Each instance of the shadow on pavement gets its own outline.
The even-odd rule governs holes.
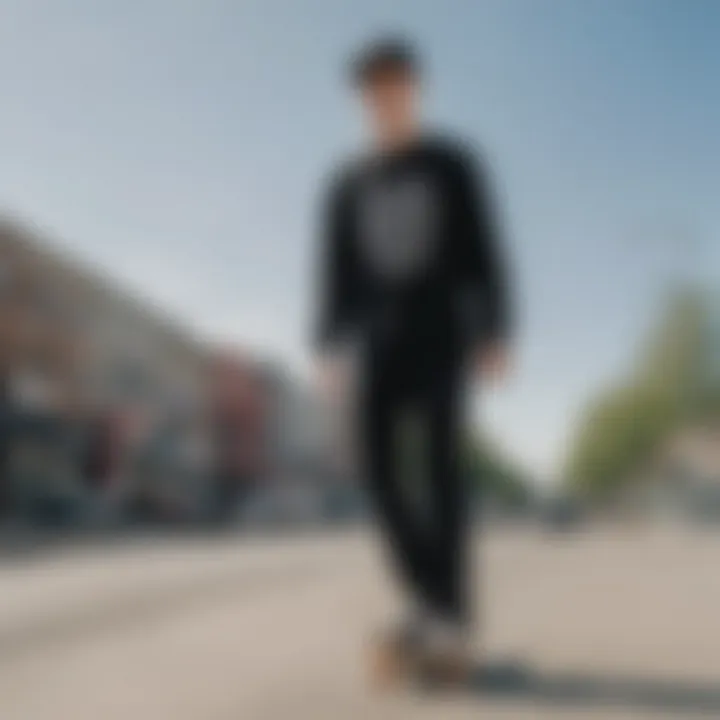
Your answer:
[[[476,670],[472,682],[472,691],[486,699],[513,702],[526,702],[560,709],[571,707],[589,709],[597,708],[651,711],[674,714],[680,716],[700,715],[710,717],[720,717],[720,683],[706,684],[679,681],[572,673],[552,675],[537,673],[519,663],[503,664]]]

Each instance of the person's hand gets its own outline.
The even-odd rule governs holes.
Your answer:
[[[507,346],[500,342],[495,342],[489,345],[481,347],[478,351],[476,357],[476,373],[480,380],[489,382],[495,384],[499,384],[506,380],[510,369],[510,358]]]
[[[348,363],[345,358],[337,357],[323,357],[318,360],[316,366],[316,376],[315,380],[316,386],[321,396],[327,401],[337,400],[345,390],[348,380]]]

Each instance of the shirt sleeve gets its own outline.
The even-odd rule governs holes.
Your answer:
[[[484,168],[464,158],[458,165],[456,195],[459,288],[462,320],[465,332],[473,344],[507,340],[511,334],[511,315],[509,279],[504,244],[494,200]]]
[[[321,217],[318,266],[319,270],[318,285],[319,295],[314,340],[315,349],[323,352],[340,349],[348,343],[357,329],[357,320],[359,308],[359,270],[356,255],[353,249],[352,236],[353,225],[349,205],[349,192],[346,182],[336,181],[330,188]]]

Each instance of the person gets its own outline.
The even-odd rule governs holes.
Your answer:
[[[13,496],[11,478],[11,460],[13,441],[13,411],[8,373],[4,368],[0,368],[0,523],[9,519],[13,509]]]
[[[368,45],[353,59],[351,75],[367,115],[372,142],[369,151],[343,165],[334,176],[326,195],[322,222],[320,264],[320,297],[315,341],[319,352],[319,380],[326,393],[338,393],[349,383],[348,368],[357,368],[357,403],[363,473],[394,566],[408,594],[408,616],[374,645],[375,680],[386,682],[421,669],[436,680],[456,680],[470,670],[468,640],[472,619],[469,588],[469,517],[461,464],[464,386],[477,372],[487,381],[500,380],[507,370],[510,321],[507,275],[487,173],[478,155],[454,137],[425,129],[420,111],[422,77],[418,52],[404,39],[382,38]],[[415,448],[420,452],[430,516],[421,516],[405,490],[399,466],[398,430],[408,416],[424,428],[424,441]]]
[[[214,490],[212,516],[217,521],[231,522],[241,515],[253,495],[259,488],[260,476],[263,470],[263,437],[267,418],[266,411],[263,379],[259,370],[253,362],[228,349],[213,358],[210,373],[210,398],[209,415],[213,462]]]

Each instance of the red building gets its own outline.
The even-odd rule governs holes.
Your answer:
[[[208,387],[209,405],[209,419],[216,464],[220,471],[234,478],[236,482],[255,481],[266,472],[269,464],[269,399],[260,365],[240,351],[225,349],[215,353],[211,359]]]

